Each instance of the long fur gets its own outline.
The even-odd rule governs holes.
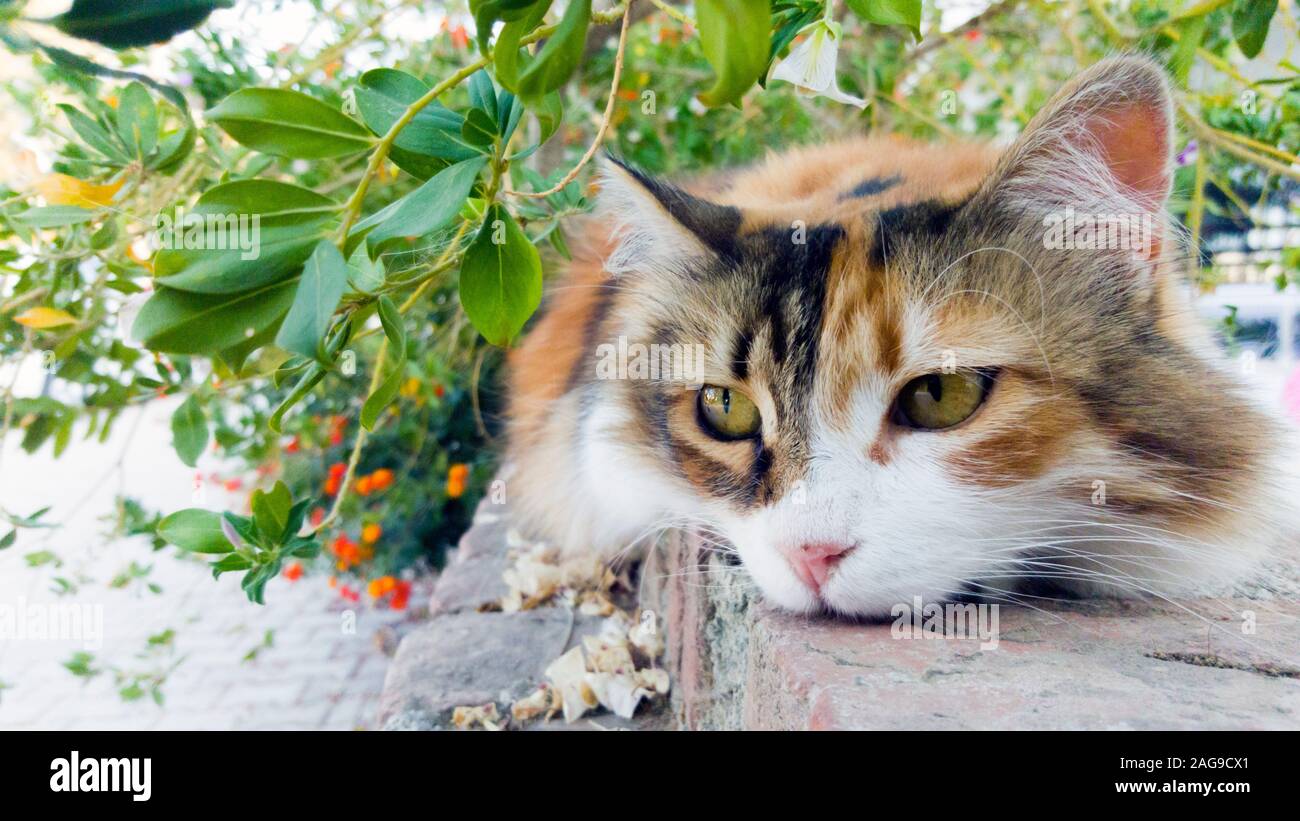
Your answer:
[[[1161,70],[1141,57],[1099,63],[1063,89],[1004,153],[980,144],[921,145],[892,138],[870,138],[790,152],[694,186],[674,187],[610,163],[578,256],[512,363],[509,488],[524,526],[568,550],[620,556],[663,526],[698,525],[725,539],[769,600],[789,609],[878,616],[913,597],[997,596],[1042,586],[1090,595],[1182,596],[1230,588],[1268,562],[1292,562],[1295,480],[1283,460],[1291,430],[1248,395],[1194,318],[1180,276],[1185,265],[1180,229],[1166,216],[1172,124],[1169,94]],[[701,349],[706,383],[745,393],[762,413],[762,432],[754,439],[723,442],[700,426],[695,387],[670,378],[610,378],[600,365],[620,341]],[[997,371],[986,402],[964,423],[944,432],[905,429],[892,416],[898,392],[910,379],[950,366]],[[1044,223],[1066,211],[1150,219],[1152,243],[1144,250],[1046,248]],[[824,586],[810,590],[784,558],[793,547],[826,541],[853,546]]]

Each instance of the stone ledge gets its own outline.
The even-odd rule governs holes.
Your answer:
[[[668,668],[674,676],[673,705],[680,725],[694,729],[1290,729],[1300,728],[1300,691],[1297,625],[1300,609],[1295,601],[1210,600],[1158,607],[1134,602],[1090,602],[1048,609],[1000,608],[1000,644],[984,650],[977,639],[896,639],[889,624],[859,624],[782,614],[752,599],[748,584],[734,581],[734,574],[709,574],[719,559],[684,536],[668,546],[668,586],[664,596],[670,625]],[[1256,635],[1240,636],[1237,622],[1222,615],[1249,609],[1260,612]]]
[[[602,619],[578,614],[568,608],[548,606],[517,612],[480,612],[481,606],[497,602],[508,591],[501,574],[508,567],[507,546],[508,517],[503,509],[483,503],[476,512],[475,523],[463,537],[434,586],[429,608],[430,619],[404,636],[387,672],[376,725],[389,730],[450,729],[454,708],[495,703],[500,714],[508,716],[510,703],[534,691],[545,680],[544,669],[586,636],[598,633]],[[567,726],[562,719],[528,722],[527,730],[643,729],[664,727],[669,720],[666,706],[640,710],[631,721],[609,714],[597,714]]]
[[[1133,602],[1086,602],[1050,608],[1001,607],[998,647],[984,650],[977,639],[896,639],[889,623],[866,624],[800,617],[775,611],[754,598],[752,584],[736,573],[714,573],[720,558],[682,534],[666,538],[645,576],[646,606],[657,602],[668,627],[666,665],[672,678],[671,708],[643,709],[629,722],[606,714],[568,726],[559,720],[529,723],[529,729],[654,728],[755,729],[1300,729],[1300,603],[1293,601],[1210,600],[1157,606]],[[517,613],[478,612],[505,592],[507,514],[502,508],[482,507],[433,589],[429,620],[405,636],[389,668],[378,723],[389,730],[447,728],[454,707],[495,702],[501,711],[542,682],[544,668],[595,630],[601,620],[550,606]],[[1237,616],[1247,609],[1259,612],[1256,635],[1239,636]]]

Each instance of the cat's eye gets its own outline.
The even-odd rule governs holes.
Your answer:
[[[736,440],[750,438],[757,434],[761,426],[761,416],[755,404],[744,394],[728,388],[706,385],[699,392],[698,406],[701,424],[717,437],[729,440]]]
[[[993,373],[986,370],[961,370],[951,373],[932,373],[913,379],[904,386],[896,402],[896,414],[900,422],[910,427],[925,430],[940,430],[953,427],[968,419],[983,403],[993,382]]]

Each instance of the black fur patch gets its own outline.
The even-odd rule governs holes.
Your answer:
[[[868,197],[881,193],[892,188],[902,181],[902,175],[895,174],[887,177],[875,177],[864,180],[848,192],[841,194],[839,198],[841,201],[851,199]]]
[[[923,238],[936,238],[949,229],[957,213],[965,203],[944,203],[934,200],[927,200],[888,209],[878,214],[875,239],[870,252],[872,265],[882,266],[903,239],[912,237]]]

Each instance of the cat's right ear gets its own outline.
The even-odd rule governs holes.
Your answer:
[[[615,276],[627,273],[681,275],[721,258],[732,255],[736,236],[742,220],[739,210],[700,199],[676,187],[656,180],[608,156],[601,159],[596,213],[611,225],[613,247],[604,260],[604,268]]]
[[[1019,139],[1006,153],[984,187],[985,195],[1001,202],[1030,207],[1051,208],[1070,206],[1099,213],[1134,210],[1161,212],[1170,189],[1173,121],[1172,99],[1162,69],[1150,59],[1140,56],[1110,57],[1089,68],[1060,90],[1027,127]]]

